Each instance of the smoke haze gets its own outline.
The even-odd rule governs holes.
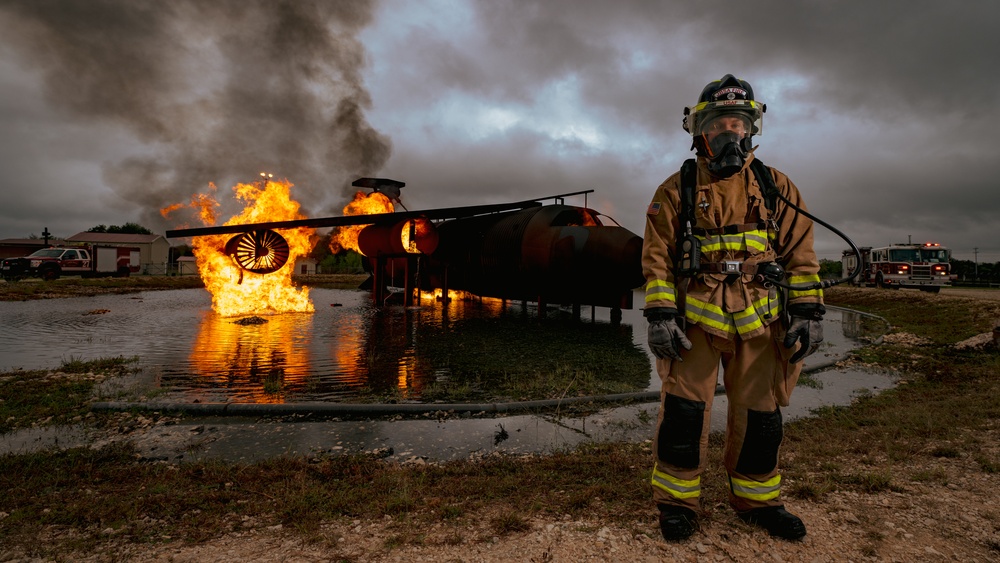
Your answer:
[[[282,1],[259,0],[142,2],[122,0],[4,2],[2,11],[8,33],[4,42],[42,77],[44,101],[68,119],[121,127],[139,141],[119,158],[110,158],[101,164],[102,179],[122,200],[139,208],[141,224],[158,231],[166,227],[158,212],[161,207],[186,200],[212,182],[221,188],[257,179],[257,172],[267,171],[295,183],[295,195],[309,213],[331,213],[355,177],[376,173],[390,156],[390,139],[373,128],[364,117],[372,102],[363,85],[361,71],[367,59],[356,33],[372,20],[372,5],[366,2]]]

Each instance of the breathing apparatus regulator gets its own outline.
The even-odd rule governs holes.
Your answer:
[[[684,109],[683,128],[693,136],[692,148],[696,154],[708,158],[708,172],[720,178],[727,178],[742,170],[753,147],[751,136],[762,133],[762,119],[767,106],[755,100],[752,88],[748,82],[727,74],[720,80],[714,81],[705,86],[696,105]],[[853,241],[839,230],[792,203],[777,189],[769,170],[756,158],[750,165],[763,191],[765,201],[773,217],[775,199],[779,198],[791,208],[833,232],[847,242],[857,257],[857,266],[851,274],[841,279],[791,285],[784,282],[785,274],[784,268],[776,262],[757,264],[754,274],[766,286],[773,285],[791,290],[802,291],[827,288],[854,278],[859,274],[862,260],[860,251]],[[692,275],[700,271],[700,241],[693,233],[693,211],[683,218],[683,233],[679,243],[679,274]],[[696,168],[692,159],[681,168],[682,184],[695,185]],[[681,190],[682,208],[694,210],[694,190]],[[731,273],[744,273],[738,267]]]

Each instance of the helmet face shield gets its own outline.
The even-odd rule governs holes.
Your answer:
[[[754,101],[734,100],[727,100],[722,102],[704,102],[692,107],[686,108],[685,129],[694,136],[709,134],[711,126],[717,126],[721,117],[738,117],[743,120],[747,135],[762,135],[763,104],[758,104]]]

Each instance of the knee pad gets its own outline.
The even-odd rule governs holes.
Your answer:
[[[700,464],[700,444],[704,420],[705,402],[689,400],[668,393],[665,397],[663,407],[664,416],[657,434],[657,450],[659,459],[664,462],[682,468],[697,468]]]
[[[778,457],[778,451],[783,438],[782,416],[779,408],[772,412],[767,412],[748,410],[747,415],[747,427],[739,457],[735,470],[740,474],[753,475],[768,474],[777,467]]]

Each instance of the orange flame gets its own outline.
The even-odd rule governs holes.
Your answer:
[[[387,213],[394,212],[394,206],[390,199],[382,193],[374,192],[366,195],[363,191],[357,191],[353,200],[343,208],[343,215],[348,216]],[[345,249],[360,252],[358,245],[358,238],[360,231],[367,225],[353,225],[334,228],[331,233],[329,246],[332,253],[338,253]]]
[[[310,252],[314,228],[299,228],[280,231],[289,245],[289,256],[285,265],[275,272],[267,274],[259,274],[243,270],[225,251],[226,243],[236,235],[229,234],[195,237],[192,244],[201,278],[213,297],[213,310],[224,317],[252,314],[269,314],[287,312],[313,312],[314,307],[308,295],[308,289],[293,286],[291,277],[296,259]],[[225,225],[239,225],[253,223],[305,219],[299,212],[300,204],[289,197],[292,184],[287,181],[262,181],[251,184],[239,184],[233,188],[236,198],[245,202],[244,212],[226,221]],[[196,211],[205,225],[213,225],[219,203],[210,194],[195,194],[186,207]],[[178,208],[170,206],[160,211],[165,215]]]

